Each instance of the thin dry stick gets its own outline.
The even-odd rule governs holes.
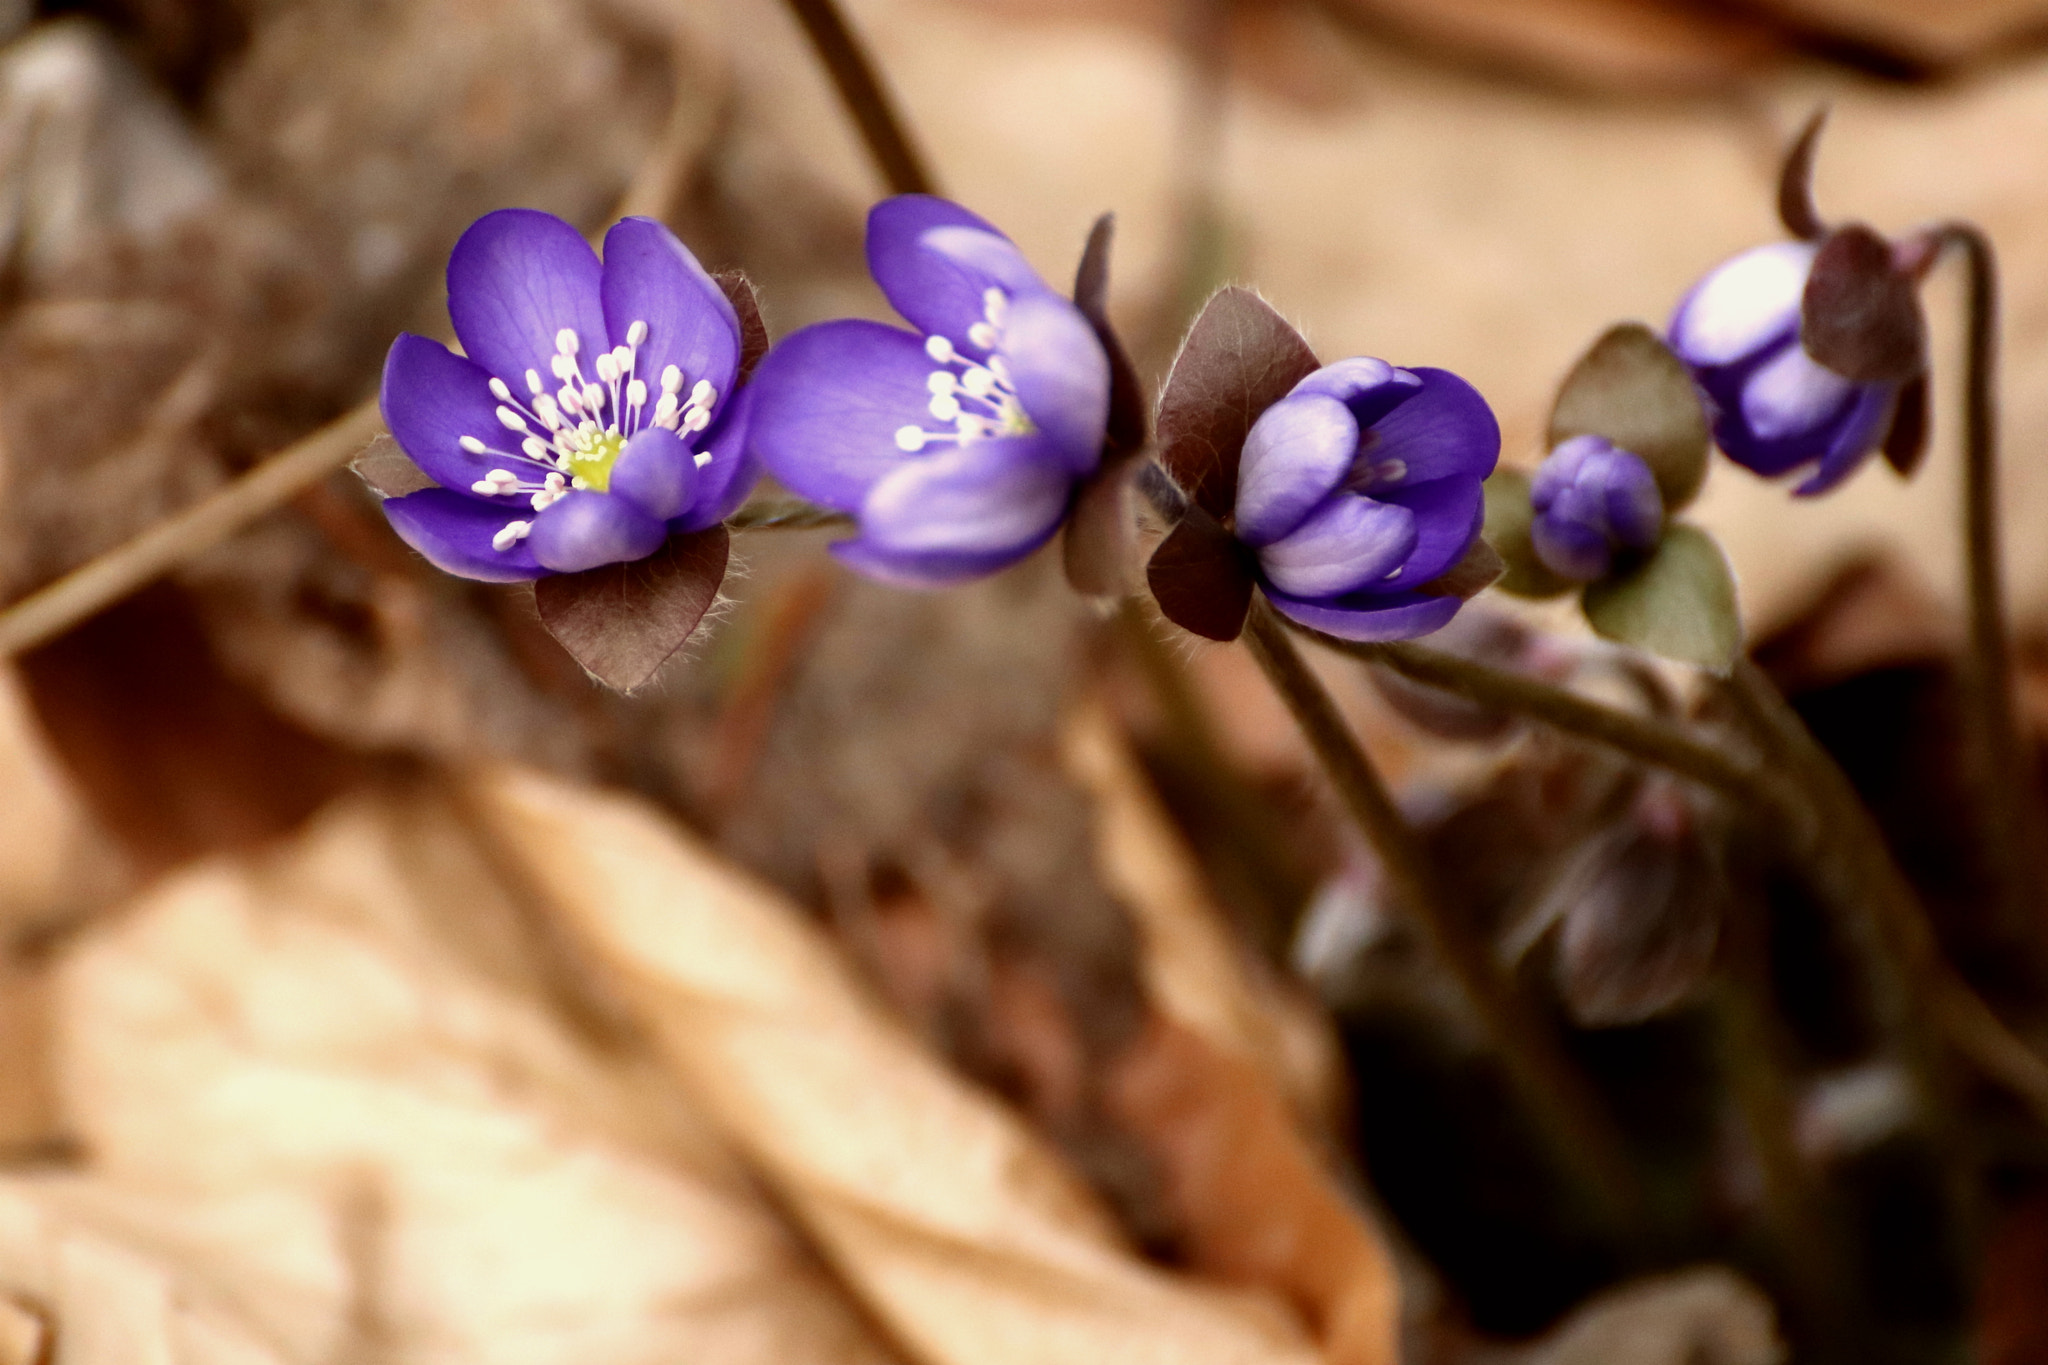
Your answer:
[[[1516,1089],[1558,1154],[1620,1232],[1640,1235],[1646,1210],[1626,1147],[1597,1094],[1560,1047],[1555,1036],[1497,972],[1485,948],[1444,901],[1426,857],[1372,763],[1268,606],[1255,600],[1245,627],[1245,643],[1299,726],[1347,810],[1378,855],[1396,902],[1418,924],[1435,955],[1452,973],[1509,1073]]]
[[[383,428],[375,400],[369,400],[208,497],[162,521],[140,535],[0,611],[0,658],[9,658],[56,637],[223,540],[341,467]]]
[[[892,193],[937,193],[934,182],[864,46],[832,0],[788,0],[789,8],[802,25],[857,128],[877,168]]]

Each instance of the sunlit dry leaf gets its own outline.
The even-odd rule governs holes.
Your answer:
[[[619,976],[668,1064],[801,1219],[896,1337],[935,1365],[1051,1365],[1084,1358],[1158,1365],[1309,1363],[1315,1353],[1272,1303],[1203,1289],[1142,1264],[1121,1247],[1103,1209],[1012,1116],[950,1075],[876,1007],[794,905],[721,863],[670,823],[634,802],[520,773],[500,772],[476,789],[496,828],[599,957]],[[566,819],[578,832],[573,840],[553,837]]]
[[[647,682],[688,639],[716,599],[725,574],[730,544],[729,533],[722,525],[671,538],[660,551],[646,560],[542,578],[535,583],[535,601],[543,624],[588,673],[612,689],[627,693]]]

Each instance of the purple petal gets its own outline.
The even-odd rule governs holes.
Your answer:
[[[531,370],[550,391],[557,385],[550,368],[560,330],[572,329],[578,337],[586,377],[594,380],[593,357],[610,345],[600,298],[600,267],[596,254],[573,227],[552,215],[529,209],[504,209],[483,216],[464,233],[451,254],[447,270],[449,312],[457,335],[468,357],[505,382],[521,400],[530,392],[524,376]]]
[[[1816,363],[1800,345],[1788,346],[1751,374],[1742,387],[1741,414],[1744,425],[1761,442],[1771,442],[1827,428],[1851,405],[1858,385]]]
[[[421,469],[447,490],[468,496],[471,485],[496,468],[538,480],[552,467],[531,460],[519,450],[520,436],[504,427],[495,415],[498,403],[488,388],[489,377],[479,366],[427,338],[402,333],[388,352],[380,393],[380,407],[393,437]],[[464,435],[480,440],[490,449],[474,455],[459,445]]]
[[[699,491],[700,473],[691,449],[677,434],[659,426],[642,429],[627,440],[610,473],[608,488],[610,495],[631,500],[656,521],[666,521],[677,517],[693,506]]]
[[[1279,592],[1305,598],[1329,597],[1379,584],[1408,558],[1417,546],[1417,517],[1410,511],[1355,494],[1341,494],[1331,498],[1307,516],[1293,532],[1257,551],[1262,572]]]
[[[1694,286],[1676,310],[1669,331],[1672,348],[1689,366],[1714,367],[1740,362],[1797,334],[1804,289],[1818,247],[1806,242],[1776,242],[1748,250],[1722,264]]]
[[[1017,558],[1048,538],[1065,514],[1073,484],[1056,450],[1043,435],[977,441],[913,459],[874,485],[860,512],[861,540],[896,555],[984,554]]]
[[[630,500],[592,491],[574,491],[536,515],[526,541],[536,562],[550,571],[568,573],[645,558],[661,547],[666,538],[666,526]]]
[[[952,202],[929,195],[901,195],[879,202],[870,212],[867,225],[867,256],[871,274],[894,309],[923,333],[947,336],[962,350],[969,349],[968,328],[984,319],[984,291],[994,285],[1015,296],[1045,287],[1007,238],[983,219]]]
[[[749,444],[755,385],[744,386],[700,440],[699,454],[710,456],[708,462],[700,466],[695,505],[674,523],[673,529],[682,533],[705,529],[724,520],[745,502],[760,477],[761,467]]]
[[[1469,549],[1484,520],[1484,491],[1479,478],[1444,478],[1406,488],[1375,488],[1373,498],[1406,509],[1414,515],[1417,535],[1413,550],[1399,566],[1399,575],[1391,579],[1390,586],[1422,586],[1458,563]]]
[[[1633,548],[1646,550],[1656,546],[1663,530],[1664,512],[1662,496],[1654,477],[1640,458],[1625,450],[1616,449],[1602,466],[1600,482],[1604,491],[1603,509],[1607,525],[1617,540]]]
[[[912,457],[897,446],[896,434],[904,425],[936,429],[942,425],[929,415],[926,379],[934,366],[917,337],[898,329],[867,321],[847,320],[812,325],[786,338],[763,361],[749,387],[753,395],[750,447],[771,474],[797,495],[842,511],[858,511],[873,484]]]
[[[1482,479],[1492,472],[1498,457],[1501,441],[1498,423],[1486,401],[1467,381],[1447,371],[1419,366],[1411,372],[1421,380],[1421,388],[1364,431],[1360,460],[1371,464],[1376,472],[1370,488],[1375,497],[1382,496],[1388,486],[1421,484],[1457,476]]]
[[[1289,396],[1319,394],[1335,398],[1349,407],[1361,430],[1368,427],[1416,394],[1423,382],[1416,374],[1371,357],[1349,357],[1325,366],[1306,377],[1295,386]]]
[[[397,535],[439,569],[461,577],[490,582],[524,581],[542,576],[545,572],[524,540],[503,551],[493,549],[492,540],[509,522],[532,517],[524,503],[495,506],[442,489],[428,489],[383,502],[384,512]]]
[[[850,569],[886,585],[904,588],[941,588],[983,577],[1011,565],[1037,546],[1033,545],[1021,551],[939,554],[898,554],[858,538],[830,544],[829,551]]]
[[[1057,445],[1069,473],[1077,478],[1092,472],[1099,463],[1108,415],[1110,384],[1108,361],[1098,336],[1076,307],[1046,291],[1016,298],[1009,309],[1000,351],[1027,417]]]
[[[1863,385],[1851,411],[1844,420],[1837,435],[1812,476],[1793,490],[1796,496],[1814,496],[1830,490],[1853,473],[1882,440],[1896,400],[1896,386],[1880,384]]]
[[[1446,625],[1464,603],[1455,596],[1436,597],[1415,593],[1362,595],[1349,599],[1308,601],[1269,591],[1268,598],[1279,612],[1306,626],[1343,639],[1370,642],[1410,639],[1430,634]]]
[[[1559,576],[1575,582],[1590,582],[1606,575],[1612,563],[1612,549],[1606,537],[1596,528],[1564,515],[1538,514],[1530,524],[1531,543],[1540,561]]]
[[[663,368],[674,363],[684,375],[684,395],[700,380],[709,381],[721,397],[730,392],[739,362],[739,323],[731,303],[685,245],[660,223],[648,218],[627,218],[614,225],[605,236],[600,298],[611,345],[625,344],[634,321],[647,323],[647,339],[638,347],[634,374],[656,391]],[[585,373],[594,379],[594,372],[586,364]]]
[[[1253,425],[1244,446],[1238,474],[1235,529],[1239,538],[1254,549],[1265,546],[1294,531],[1308,514],[1334,492],[1347,475],[1358,450],[1359,428],[1349,408],[1335,397],[1297,391],[1266,410]]]

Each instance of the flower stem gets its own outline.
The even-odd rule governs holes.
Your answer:
[[[1869,923],[1871,898],[1841,871],[1852,860],[1842,844],[1860,845],[1864,851],[1854,859],[1907,926],[1904,950],[1918,955],[1926,1007],[1943,1040],[2025,1104],[2039,1121],[2048,1125],[2048,1063],[2005,1025],[1975,991],[1940,957],[1917,900],[1852,791],[1845,812],[1831,812],[1807,792],[1811,779],[1789,780],[1777,764],[1739,760],[1695,739],[1673,724],[1612,709],[1538,680],[1415,644],[1359,644],[1296,626],[1295,630],[1337,651],[1390,667],[1403,675],[1488,706],[1509,710],[1691,779],[1722,794],[1781,841],[1788,854],[1815,875],[1816,890],[1844,923]],[[1820,751],[1766,678],[1754,674],[1741,704],[1761,723],[1766,715],[1780,714],[1772,730],[1788,721],[1803,744]],[[1820,752],[1820,760],[1840,778],[1831,760]]]
[[[889,93],[858,35],[852,30],[834,0],[787,0],[790,9],[802,26],[856,126],[884,182],[893,194],[936,194],[935,183],[901,119]]]
[[[856,520],[846,513],[795,499],[761,498],[749,502],[737,509],[725,522],[728,529],[734,531],[796,530],[851,526]]]
[[[1420,928],[1431,949],[1452,974],[1506,1068],[1516,1090],[1564,1163],[1617,1232],[1640,1238],[1645,1217],[1644,1202],[1631,1159],[1598,1094],[1562,1049],[1555,1035],[1496,970],[1482,941],[1445,901],[1426,856],[1371,761],[1269,607],[1255,599],[1246,624],[1244,641],[1300,728],[1347,811],[1378,856],[1395,900]]]
[[[1968,732],[1977,768],[1986,783],[1987,847],[2002,924],[2022,930],[2040,950],[2045,930],[2033,892],[2039,860],[2038,812],[2030,790],[2032,777],[2015,717],[2000,545],[1996,403],[1998,298],[1996,255],[1986,235],[1973,224],[1954,222],[1937,228],[1936,240],[1961,251],[1967,268],[1967,323],[1964,416],[1964,519],[1969,648],[1964,680]]]

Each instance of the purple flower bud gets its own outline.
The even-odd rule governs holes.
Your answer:
[[[1496,463],[1500,442],[1498,423],[1484,399],[1460,377],[1437,369],[1406,370],[1363,357],[1343,360],[1314,371],[1260,417],[1247,436],[1239,469],[1234,524],[1237,537],[1254,552],[1262,585],[1277,610],[1313,628],[1353,640],[1391,640],[1426,635],[1450,621],[1462,599],[1426,592],[1429,584],[1464,559],[1483,520],[1483,482]]]
[[[1608,575],[1617,549],[1650,550],[1656,545],[1663,528],[1664,504],[1653,474],[1639,457],[1595,435],[1581,435],[1562,442],[1538,469],[1531,483],[1531,539],[1538,558],[1559,577],[1586,583]]]
[[[1755,247],[1722,264],[1698,283],[1678,306],[1668,333],[1673,350],[1690,368],[1712,411],[1716,442],[1732,460],[1768,478],[1811,464],[1814,470],[1794,491],[1804,497],[1827,491],[1852,473],[1883,439],[1899,387],[1896,383],[1857,383],[1817,363],[1801,345],[1801,312],[1806,287],[1819,246],[1814,242],[1792,241]]]
[[[748,493],[757,471],[745,452],[748,403],[734,391],[741,346],[740,321],[725,295],[673,233],[649,218],[628,218],[609,229],[601,260],[571,224],[537,210],[509,209],[490,213],[469,227],[451,254],[447,276],[450,315],[465,356],[420,335],[401,334],[388,353],[379,401],[392,437],[438,486],[385,501],[384,510],[400,537],[447,573],[488,581],[527,580],[645,558],[675,533],[701,530],[721,522]]]
[[[754,382],[753,451],[792,492],[859,518],[859,536],[831,547],[840,560],[868,576],[905,586],[936,586],[984,575],[1019,560],[1050,538],[1067,514],[1075,486],[1100,463],[1109,406],[1110,368],[1103,347],[1079,309],[1045,285],[1006,236],[968,211],[934,196],[906,195],[883,201],[869,215],[867,249],[871,272],[890,303],[916,331],[851,319],[814,325],[787,337],[764,361]]]

